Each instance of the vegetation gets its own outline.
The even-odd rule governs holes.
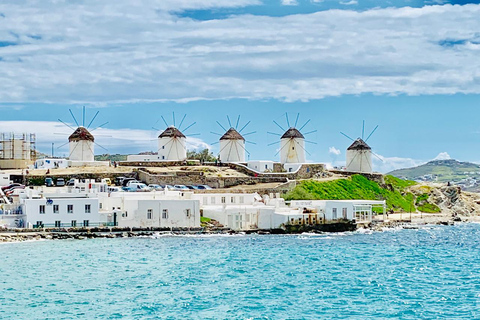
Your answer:
[[[216,158],[215,157],[212,152],[211,152],[207,149],[205,149],[199,152],[192,150],[187,151],[187,159],[194,160],[199,160],[202,162],[214,162]]]
[[[405,188],[414,184],[412,181],[404,181],[391,176],[386,176],[385,180],[387,184],[386,186],[380,186],[377,182],[371,181],[361,175],[354,175],[349,179],[341,179],[332,181],[322,182],[311,180],[307,180],[302,182],[291,191],[284,195],[286,200],[305,200],[309,199],[342,200],[355,199],[378,200],[386,200],[387,208],[390,210],[408,212],[415,209],[414,202],[415,198],[413,194],[405,191]]]
[[[429,197],[429,193],[424,193],[422,194],[416,198],[416,202],[415,203],[419,211],[427,213],[436,213],[440,212],[440,208],[434,204],[428,202]]]
[[[115,154],[103,154],[101,155],[95,155],[95,161],[126,161],[127,159],[127,155]]]

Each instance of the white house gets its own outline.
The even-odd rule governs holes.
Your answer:
[[[256,171],[261,172],[259,173],[266,172],[273,172],[274,168],[274,163],[273,161],[265,160],[253,160],[247,162],[247,167]]]
[[[305,139],[298,129],[291,127],[281,136],[280,145],[280,161],[282,164],[289,163],[305,163]]]
[[[356,172],[369,173],[373,172],[372,161],[372,151],[370,146],[364,141],[360,137],[347,148],[346,157],[346,170],[349,171]]]

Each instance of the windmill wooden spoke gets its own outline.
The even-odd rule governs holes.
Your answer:
[[[87,128],[88,129],[91,125],[99,113],[99,112],[98,110],[88,125]]]
[[[308,154],[311,155],[298,141],[294,140],[296,144]]]
[[[275,155],[276,156],[287,146],[290,144],[290,141],[289,141],[283,145],[278,151]]]
[[[297,114],[295,122],[294,127],[297,127],[297,125],[299,118],[300,113],[297,113]]]
[[[219,154],[230,144],[228,142],[227,145],[226,143],[224,147],[220,149]]]
[[[73,113],[71,109],[69,109],[69,111],[71,115],[74,120],[74,121],[76,124],[78,128],[79,126],[78,122]]]
[[[283,131],[285,131],[285,129],[278,124],[275,120],[272,121]]]
[[[94,144],[107,151],[108,151],[108,149],[95,142],[94,143]]]
[[[311,120],[310,118],[309,120],[307,120],[305,124],[299,129],[297,130],[301,131]]]
[[[69,158],[70,158],[78,146],[80,144],[76,143],[74,148],[73,149],[69,154]]]
[[[304,136],[310,134],[317,132],[319,130],[314,130],[309,132],[303,133]]]
[[[341,134],[347,138],[353,141],[356,141],[354,139],[342,132],[339,133]]]
[[[167,122],[163,116],[161,116],[161,118],[164,122],[167,128],[169,126]]]
[[[216,121],[216,122],[223,130],[227,131],[227,129],[225,129],[219,121]]]
[[[85,119],[86,113],[85,106],[83,106],[83,113],[82,126],[85,127]]]
[[[358,153],[355,154],[355,155],[350,162],[350,164],[349,162],[346,166],[347,168],[351,166],[351,165],[358,155]]]
[[[160,131],[161,130],[152,126],[151,128],[156,131]]]
[[[252,121],[248,121],[239,131],[240,134],[251,122]]]
[[[250,132],[242,135],[245,136],[250,135],[256,133],[256,131],[252,131],[254,132]]]
[[[377,158],[383,163],[384,163],[384,161],[380,156],[373,152],[371,152],[372,154],[373,155]]]
[[[210,133],[221,136],[223,135],[215,132],[210,131]]]
[[[210,145],[215,145],[221,143],[219,141],[215,141],[217,142],[210,143]]]
[[[266,146],[270,146],[278,143],[281,141],[277,141],[272,143],[271,143]]]
[[[317,145],[317,143],[312,141],[304,140],[307,144],[308,143]]]
[[[66,126],[73,130],[75,130],[75,129],[66,123],[61,120],[62,119],[58,119],[58,121],[59,121]]]
[[[232,150],[233,144],[231,141],[229,143],[230,147],[227,158],[227,162],[228,160],[229,158],[230,160],[230,155]]]
[[[110,122],[106,122],[102,124],[94,129],[90,130],[90,132],[91,132],[100,128],[109,123]]]
[[[172,114],[173,120],[173,125],[176,126],[175,116],[175,112],[173,110]]]
[[[232,127],[230,119],[228,115],[226,116],[227,118],[227,120],[229,124],[230,129]]]
[[[65,146],[70,143],[68,140],[67,142],[56,148],[59,149]]]
[[[285,115],[288,128],[289,126],[290,128],[289,117],[288,119],[288,114],[286,111]]]
[[[186,131],[194,125],[197,123],[195,122],[193,122],[193,123],[186,127],[183,131],[184,133]]]
[[[240,144],[240,145],[247,154],[250,155],[250,153],[244,146]]]
[[[235,143],[235,148],[237,156],[237,160],[238,159],[242,158],[240,157],[240,153],[238,149],[238,145],[239,144]]]
[[[364,138],[365,124],[365,120],[363,120],[362,131],[362,141]]]
[[[183,123],[186,117],[186,115],[185,113],[178,127],[179,131],[180,130]]]
[[[240,119],[240,115],[239,114],[237,120],[236,124],[235,129],[238,129],[238,127]]]
[[[169,156],[173,147],[175,143],[173,143],[172,144],[170,147],[169,151],[168,151],[166,159],[169,159]],[[172,138],[170,141],[170,142],[174,142],[174,141],[176,142],[177,139],[176,138]],[[167,144],[165,146],[169,144],[167,142]]]
[[[246,143],[248,143],[256,145],[257,143],[249,141],[246,141]]]
[[[378,124],[368,136],[365,141],[366,143],[369,139],[377,129],[379,126]]]
[[[267,130],[267,134],[276,135],[277,136],[281,136],[281,134],[276,133],[272,132],[268,132]]]

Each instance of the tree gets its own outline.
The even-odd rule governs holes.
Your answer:
[[[215,157],[212,152],[211,152],[207,149],[205,149],[199,152],[192,150],[187,151],[187,159],[195,160],[199,160],[202,162],[214,162],[216,158]]]

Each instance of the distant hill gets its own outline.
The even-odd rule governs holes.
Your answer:
[[[480,165],[468,162],[462,162],[452,159],[448,160],[435,160],[416,167],[396,170],[395,170],[387,174],[404,179],[418,181],[430,181],[444,183],[449,182],[461,186],[463,190],[476,191],[480,190]]]

